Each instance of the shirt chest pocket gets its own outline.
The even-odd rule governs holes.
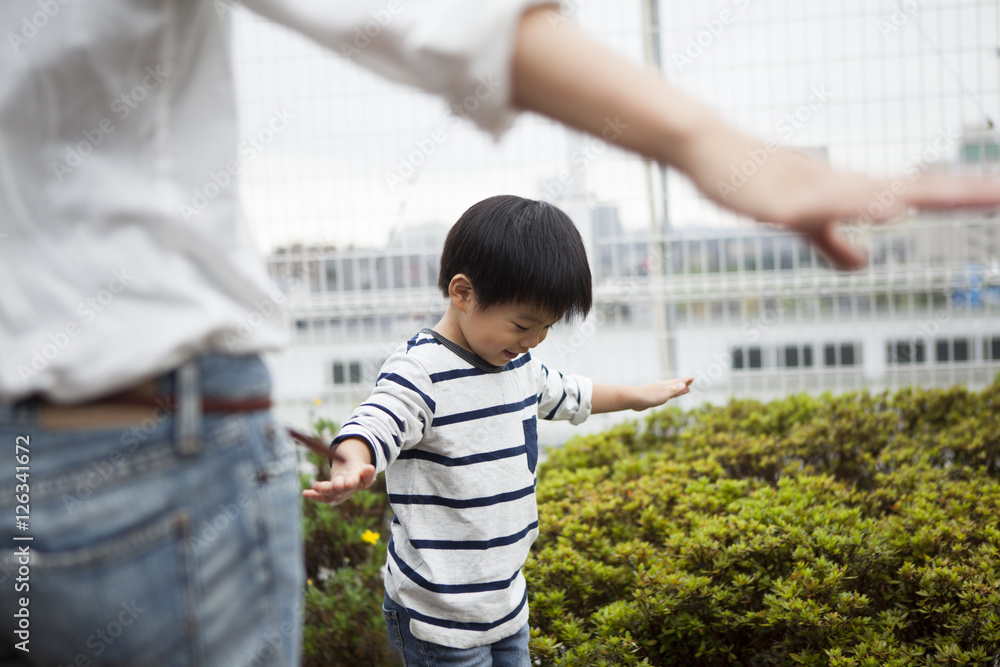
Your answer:
[[[538,457],[537,428],[537,420],[536,415],[522,421],[528,468],[533,474],[536,468]]]

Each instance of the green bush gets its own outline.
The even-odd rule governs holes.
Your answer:
[[[539,665],[811,665],[837,667],[948,665],[1000,666],[1000,381],[978,393],[959,388],[818,397],[794,396],[766,404],[745,400],[683,412],[673,408],[554,449],[539,470],[538,496],[541,534],[525,567],[531,599],[532,656]],[[338,507],[304,503],[307,569],[305,665],[397,665],[386,640],[381,605],[389,510],[382,481]],[[372,544],[361,539],[367,530],[383,534]],[[329,422],[316,424],[324,439],[334,427]]]
[[[531,598],[532,655],[542,665],[818,665],[827,666],[1000,665],[1000,381],[978,394],[959,388],[816,397],[800,395],[768,403],[743,400],[683,413],[673,408],[649,416],[643,430],[633,423],[600,435],[580,438],[553,452],[539,472],[540,537],[525,568]]]
[[[303,525],[307,580],[305,600],[303,662],[304,667],[357,667],[361,665],[394,665],[398,662],[387,641],[382,610],[383,582],[380,570],[385,561],[388,537],[388,522],[391,518],[384,482],[381,476],[368,491],[356,494],[346,502],[335,507],[311,501],[303,502]],[[337,430],[336,424],[321,419],[313,425],[317,435],[327,442]],[[317,479],[329,480],[329,464],[310,452],[309,459],[320,470]],[[303,475],[302,488],[310,488],[314,479]]]

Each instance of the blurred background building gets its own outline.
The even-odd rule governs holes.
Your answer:
[[[729,215],[702,197],[678,174],[526,114],[499,144],[447,112],[442,101],[383,81],[241,10],[234,35],[243,125],[248,136],[278,109],[293,121],[243,168],[245,208],[274,280],[287,295],[292,347],[271,356],[279,417],[304,427],[316,416],[342,421],[370,390],[380,365],[396,345],[439,319],[446,305],[436,288],[438,255],[447,229],[470,204],[492,194],[511,193],[554,201],[572,216],[587,243],[595,280],[596,310],[586,322],[560,324],[533,354],[554,367],[615,383],[638,383],[685,374],[696,376],[695,390],[680,403],[723,402],[732,396],[770,398],[792,393],[960,384],[981,388],[1000,372],[1000,219],[980,211],[913,216],[888,228],[861,225],[852,233],[871,250],[871,266],[857,273],[835,273],[799,238]],[[655,68],[747,130],[835,166],[899,177],[893,187],[907,188],[915,175],[930,169],[979,173],[1000,171],[1000,146],[994,121],[1000,112],[998,1],[969,1],[788,3],[776,0],[688,3],[646,0],[564,2],[563,13],[611,48]],[[632,415],[597,416],[578,429],[560,424],[539,432],[548,444]],[[895,195],[873,191],[869,212]],[[730,178],[753,175],[752,155]]]

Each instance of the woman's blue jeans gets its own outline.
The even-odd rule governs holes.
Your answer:
[[[32,401],[0,407],[0,539],[0,665],[113,665],[233,667],[300,664],[304,569],[299,514],[299,484],[292,447],[268,411],[207,413],[195,423],[195,439],[179,446],[178,417],[169,407],[149,408],[148,417],[129,427],[45,431],[38,423],[42,405]],[[206,355],[198,359],[199,391],[206,397],[232,400],[270,395],[270,375],[258,356]],[[162,389],[172,391],[173,373],[160,379]],[[27,453],[27,465],[18,466],[16,457]]]

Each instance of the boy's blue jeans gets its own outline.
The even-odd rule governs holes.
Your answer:
[[[267,411],[207,413],[196,423],[195,447],[180,447],[176,435],[178,415],[163,409],[150,409],[148,419],[131,427],[47,430],[38,425],[45,406],[33,401],[0,406],[0,651],[0,665],[121,665],[234,667],[299,665],[304,570],[298,505],[299,487],[292,447]],[[210,398],[232,400],[269,395],[271,377],[260,358],[206,355],[198,359],[201,393]],[[15,452],[29,454],[24,477],[16,479]],[[15,522],[16,505],[29,504],[23,525]],[[16,648],[25,636],[29,653]]]
[[[383,610],[385,617],[390,644],[402,659],[405,667],[530,667],[529,642],[529,628],[527,624],[513,635],[492,644],[468,649],[457,649],[419,640],[410,633],[409,628],[410,617],[405,609],[386,594],[384,598]]]

